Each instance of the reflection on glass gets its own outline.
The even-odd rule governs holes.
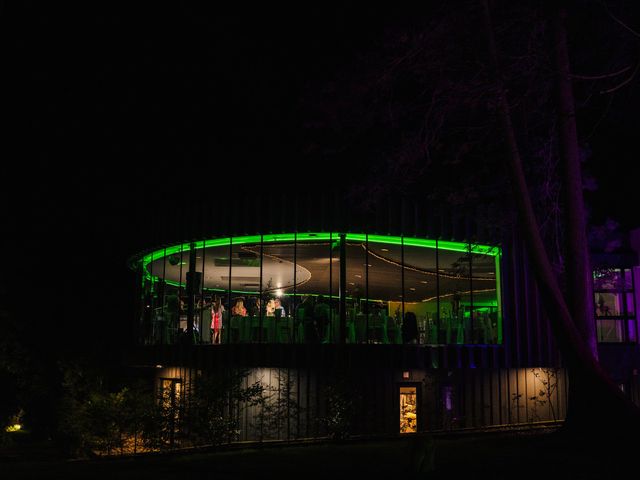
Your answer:
[[[597,323],[597,335],[600,342],[625,342],[624,329],[624,321],[616,319],[608,319],[606,320],[599,320]]]
[[[636,341],[637,334],[636,330],[635,305],[632,273],[632,269],[608,268],[594,269],[594,307],[597,320],[597,333],[599,342],[621,342]]]
[[[631,269],[607,268],[599,268],[594,271],[594,290],[615,290],[619,291],[631,289],[632,287]]]
[[[619,293],[612,293],[600,292],[595,294],[596,312],[597,316],[617,316],[621,315],[623,311],[622,304],[623,294]]]

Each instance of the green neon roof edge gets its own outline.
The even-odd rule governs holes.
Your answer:
[[[142,264],[147,277],[151,277],[146,267],[153,261],[172,254],[189,252],[192,244],[198,249],[223,246],[231,246],[263,242],[268,243],[291,242],[327,241],[336,238],[340,233],[316,232],[307,233],[292,233],[257,235],[218,238],[185,243],[170,246],[155,250],[141,257]],[[470,243],[411,237],[390,236],[375,234],[346,233],[346,241],[367,241],[373,243],[380,243],[420,247],[425,248],[438,248],[442,250],[461,252],[468,252],[470,248]],[[501,256],[501,247],[477,244],[471,244],[471,251],[477,254],[493,256]]]

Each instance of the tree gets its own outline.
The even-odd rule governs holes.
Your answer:
[[[281,432],[285,432],[286,439],[290,440],[291,436],[291,432],[295,425],[297,419],[302,410],[295,397],[294,392],[294,380],[289,370],[285,369],[280,369],[277,371],[278,387],[264,387],[262,399],[259,400],[259,409],[254,426],[260,441],[267,439],[282,439]],[[299,432],[296,428],[296,437],[299,436]]]
[[[500,3],[501,8],[490,8],[488,1],[475,1],[430,8],[426,21],[390,28],[386,40],[344,77],[357,79],[345,84],[350,100],[322,98],[313,127],[325,138],[361,148],[374,164],[374,178],[354,193],[371,203],[381,194],[427,191],[434,202],[463,206],[480,202],[490,205],[497,215],[497,229],[511,229],[514,216],[520,224],[549,319],[570,373],[570,403],[566,426],[575,431],[584,428],[606,430],[611,425],[638,426],[638,409],[626,399],[598,364],[587,249],[580,149],[575,120],[574,100],[563,10],[549,5]],[[584,398],[594,399],[602,405],[597,418],[585,408]],[[364,136],[372,145],[363,147]]]
[[[184,427],[194,444],[208,444],[217,445],[234,440],[239,434],[240,425],[238,421],[240,410],[253,406],[259,405],[262,400],[264,387],[258,382],[246,387],[242,386],[247,376],[247,371],[233,371],[220,373],[202,373],[195,378],[188,394],[188,407],[185,411]]]
[[[565,27],[566,11],[563,7],[554,13],[555,62],[558,78],[558,111],[560,118],[560,141],[564,164],[563,185],[566,192],[567,249],[576,256],[568,262],[565,299],[554,273],[540,234],[523,168],[506,92],[501,80],[490,9],[487,0],[483,0],[484,17],[490,55],[493,66],[500,122],[507,145],[505,163],[534,270],[553,329],[569,369],[570,379],[569,403],[567,423],[571,430],[597,432],[610,431],[612,426],[618,431],[622,426],[636,431],[640,424],[640,409],[629,400],[612,381],[597,361],[597,348],[592,315],[591,272],[588,258],[585,217],[583,209],[582,184],[575,119]],[[585,408],[585,398],[594,399],[602,411],[595,418],[591,409]]]

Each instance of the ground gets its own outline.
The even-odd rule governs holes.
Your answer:
[[[434,451],[433,472],[414,473],[419,453],[425,442],[416,442],[416,438],[399,438],[283,446],[268,446],[217,451],[150,455],[133,458],[122,458],[91,460],[58,460],[50,449],[33,447],[30,453],[26,450],[4,449],[0,465],[0,477],[14,479],[31,478],[100,479],[104,478],[133,479],[159,479],[214,478],[219,479],[271,474],[314,478],[331,474],[343,476],[373,476],[446,479],[457,478],[543,479],[556,478],[587,479],[613,478],[624,473],[624,454],[609,449],[610,442],[603,440],[601,446],[588,442],[579,447],[577,442],[550,432],[524,433],[513,433],[437,436],[433,438]]]

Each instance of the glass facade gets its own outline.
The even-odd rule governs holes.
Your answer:
[[[635,295],[635,284],[633,276],[633,270],[629,268],[602,268],[594,270],[594,303],[598,342],[614,343],[637,342],[637,329]]]
[[[142,284],[140,334],[144,344],[173,344],[181,342],[200,344],[246,343],[305,343],[442,344],[501,344],[500,274],[500,248],[491,246],[405,237],[329,232],[229,237],[168,246],[140,257],[137,262]]]

